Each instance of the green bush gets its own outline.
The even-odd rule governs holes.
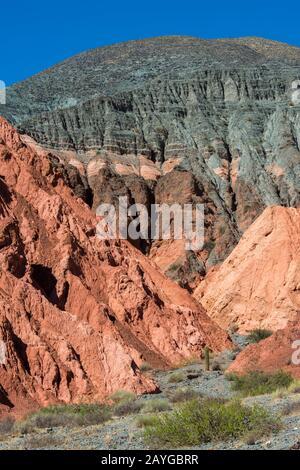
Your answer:
[[[136,397],[137,396],[133,393],[125,390],[119,390],[110,396],[110,398],[114,403],[127,402],[135,399]]]
[[[177,371],[179,372],[173,372],[168,378],[168,382],[171,383],[177,383],[181,382],[185,380],[186,376],[183,372]]]
[[[14,425],[15,422],[13,418],[9,417],[2,420],[0,422],[0,436],[8,434],[12,432]]]
[[[32,432],[37,428],[45,428],[62,426],[67,427],[87,426],[89,425],[100,424],[111,418],[111,410],[107,405],[93,404],[72,404],[70,405],[54,405],[43,408],[37,412],[30,415],[16,425],[18,431],[24,434]]]
[[[170,400],[173,403],[178,403],[193,400],[191,399],[201,398],[201,395],[192,389],[190,388],[177,388],[173,394],[171,395]]]
[[[140,368],[141,372],[146,372],[152,370],[152,366],[149,363],[145,362],[141,364]]]
[[[207,146],[207,149],[210,154],[212,154],[216,151],[215,150],[214,146],[210,144],[210,145]]]
[[[279,389],[284,389],[289,387],[293,381],[293,378],[287,373],[281,371],[271,374],[266,373],[258,371],[253,371],[242,376],[234,374],[227,374],[226,378],[232,382],[231,386],[232,390],[240,392],[242,396],[252,396],[272,393]]]
[[[170,409],[170,407],[169,403],[167,399],[160,398],[156,399],[148,399],[143,409],[144,412],[152,413],[166,411]]]
[[[139,413],[142,407],[142,404],[136,400],[133,400],[129,401],[124,401],[119,403],[114,407],[113,412],[114,410],[114,415],[119,416],[125,416],[127,415]]]
[[[136,422],[137,426],[141,428],[144,427],[150,426],[155,424],[156,420],[156,416],[147,414],[145,415],[140,415],[137,417]]]
[[[194,446],[213,441],[244,437],[249,433],[255,431],[261,435],[267,432],[275,431],[279,428],[279,424],[278,420],[270,416],[266,410],[259,406],[249,407],[236,400],[228,402],[215,399],[203,399],[201,400],[193,400],[179,406],[172,412],[166,413],[153,417],[149,425],[146,425],[144,432],[144,438],[147,443],[155,447],[167,447],[176,448],[186,446]]]
[[[212,371],[222,371],[222,366],[219,361],[214,360],[212,363],[211,367]]]
[[[215,242],[213,240],[209,240],[205,242],[203,246],[203,250],[205,250],[209,252],[211,252],[215,247]]]
[[[282,413],[283,416],[287,415],[287,416],[300,413],[300,401],[298,400],[290,403],[289,403],[283,408]]]
[[[98,414],[109,408],[105,405],[94,403],[91,404],[85,403],[81,404],[72,404],[50,405],[40,409],[36,414],[47,415],[62,415],[66,413],[79,416],[84,416],[91,413]]]
[[[174,263],[169,267],[168,271],[171,273],[176,271],[178,270],[183,266],[179,263]]]
[[[63,443],[63,439],[51,434],[39,435],[34,434],[32,435],[26,436],[22,443],[22,449],[26,450],[43,449],[49,449],[53,450],[53,448],[57,447]]]
[[[272,331],[265,329],[256,329],[251,331],[247,338],[250,343],[257,343],[267,338],[272,335]]]
[[[273,397],[277,399],[286,397],[292,394],[299,394],[300,392],[300,381],[295,379],[294,379],[288,387],[289,388],[280,388],[276,390],[273,394]]]
[[[294,380],[291,384],[288,389],[289,392],[295,394],[299,394],[300,392],[300,381],[298,380]]]

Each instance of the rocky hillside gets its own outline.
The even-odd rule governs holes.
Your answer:
[[[143,40],[131,41],[110,46],[93,49],[75,56],[40,73],[29,79],[10,87],[8,109],[12,118],[19,122],[40,112],[72,107],[96,96],[114,96],[118,94],[146,86],[154,82],[160,83],[164,80],[173,79],[186,79],[188,75],[204,70],[226,69],[255,67],[267,65],[273,68],[283,65],[300,65],[300,56],[299,49],[285,44],[258,38],[244,38],[217,40],[203,40],[198,38],[186,36],[164,36]]]
[[[225,328],[236,327],[243,334],[257,328],[265,328],[273,331],[284,328],[290,320],[294,320],[300,310],[300,275],[299,271],[300,255],[300,210],[295,208],[268,207],[244,234],[239,243],[220,267],[213,268],[195,290],[195,296],[203,305],[218,324]]]
[[[300,327],[300,314],[289,322],[285,328],[277,331],[268,338],[256,344],[249,345],[240,353],[228,369],[228,372],[243,374],[253,371],[260,371],[272,373],[281,370],[285,371],[299,379],[300,377],[299,358],[300,354],[299,349]]]
[[[207,220],[205,248],[200,254],[187,256],[181,249],[171,266],[163,262],[164,255],[159,253],[158,264],[183,285],[192,288],[208,267],[224,259],[236,244],[243,232],[268,205],[299,206],[300,180],[299,153],[300,130],[298,81],[300,77],[300,49],[283,44],[258,38],[244,38],[224,40],[201,40],[196,38],[175,36],[128,42],[84,52],[8,89],[7,106],[0,106],[0,113],[17,125],[21,132],[30,136],[44,146],[61,153],[83,170],[94,196],[94,208],[100,202],[125,191],[133,202],[152,202],[169,197],[173,202],[180,202],[181,194],[177,187],[184,188],[185,201],[205,202]],[[159,247],[155,245],[151,253],[154,260]],[[151,249],[151,244],[143,248],[145,252]]]
[[[156,391],[157,385],[140,371],[139,366],[144,362],[163,368],[192,356],[199,356],[205,345],[216,351],[231,347],[231,343],[226,334],[210,320],[201,306],[185,291],[160,273],[152,263],[126,241],[101,241],[95,236],[97,219],[86,203],[69,188],[69,176],[52,155],[38,154],[28,147],[13,128],[1,117],[0,122],[0,318],[0,339],[5,343],[6,355],[5,363],[0,365],[0,412],[22,413],[37,406],[55,402],[76,402],[101,400],[117,389],[126,389],[139,393]]]

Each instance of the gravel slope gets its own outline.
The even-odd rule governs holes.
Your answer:
[[[114,418],[106,424],[74,429],[58,428],[50,428],[26,435],[20,435],[4,439],[0,443],[0,450],[9,449],[61,449],[65,450],[78,449],[112,450],[139,449],[146,449],[142,438],[141,431],[136,422],[136,414],[131,416]],[[300,442],[300,394],[293,394],[279,398],[269,395],[246,398],[245,403],[262,405],[275,415],[282,415],[283,428],[276,434],[249,445],[237,440],[226,442],[210,443],[196,448],[199,449],[242,449],[259,450],[268,449],[272,450],[279,449],[289,449]],[[154,398],[170,398],[177,388],[187,387],[204,396],[228,398],[233,397],[234,393],[230,389],[230,383],[225,378],[223,372],[219,371],[205,372],[202,364],[194,364],[183,367],[176,371],[160,372],[150,372],[160,385],[161,393]],[[174,372],[178,372],[185,376],[184,380],[179,383],[170,383],[169,378]],[[293,403],[299,403],[298,409],[287,416],[285,409]],[[140,396],[139,401],[144,404],[153,399],[151,395]],[[225,365],[229,358],[222,356],[220,361]]]

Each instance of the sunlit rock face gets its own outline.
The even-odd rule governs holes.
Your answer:
[[[51,153],[36,153],[4,119],[0,118],[0,359],[0,415],[10,412],[19,415],[50,403],[100,402],[118,389],[130,390],[138,394],[157,392],[157,386],[150,377],[141,373],[139,366],[146,361],[154,367],[166,368],[192,357],[199,357],[206,345],[216,352],[232,346],[227,334],[216,325],[189,293],[167,278],[138,250],[125,240],[99,240],[96,234],[97,218],[89,207],[69,184],[69,176],[64,167],[58,164]]]
[[[294,377],[300,379],[300,352],[299,348],[300,328],[300,319],[299,315],[293,320],[289,321],[285,328],[278,330],[266,339],[256,344],[250,345],[243,350],[227,370],[228,373],[243,374],[253,371],[261,371],[271,373],[278,372],[278,370],[284,371],[290,374]]]
[[[262,328],[273,331],[285,328],[289,320],[295,320],[300,309],[300,276],[298,267],[300,262],[300,209],[274,206],[267,208],[246,231],[239,242],[230,255],[219,268],[214,268],[198,286],[193,294],[201,302],[214,320],[225,329],[232,328],[237,329],[242,334],[246,334],[255,329]]]

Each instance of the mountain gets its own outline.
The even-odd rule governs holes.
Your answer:
[[[290,320],[297,319],[297,314],[300,310],[300,275],[298,267],[300,263],[300,209],[273,206],[266,208],[256,221],[250,226],[230,255],[219,268],[213,268],[196,289],[194,294],[207,310],[212,318],[223,328],[237,327],[242,335],[256,328],[265,328],[273,331],[284,328]]]
[[[290,374],[294,377],[300,379],[299,352],[300,319],[299,314],[295,319],[290,321],[285,328],[277,331],[272,335],[259,343],[250,345],[242,351],[228,369],[228,373],[244,374],[251,371],[260,371],[269,373],[273,373],[282,370]]]
[[[111,200],[125,192],[133,202],[152,203],[166,198],[179,203],[182,199],[178,186],[184,187],[184,201],[205,203],[207,221],[205,246],[199,253],[187,253],[177,246],[172,251],[172,264],[168,263],[168,244],[162,245],[152,241],[140,248],[171,277],[191,291],[203,277],[209,268],[227,257],[246,229],[266,207],[274,205],[298,207],[300,199],[300,177],[299,154],[300,131],[299,110],[300,48],[260,38],[245,38],[214,40],[203,40],[191,37],[167,36],[123,43],[91,50],[73,57],[25,81],[7,88],[7,105],[0,107],[0,113],[16,125],[19,131],[51,151],[58,157],[79,168],[91,192],[90,205],[95,209],[99,203]]]
[[[178,79],[185,80],[191,75],[205,69],[222,69],[247,68],[263,66],[274,69],[279,66],[300,65],[300,55],[299,48],[273,41],[257,38],[244,38],[216,40],[207,40],[186,36],[163,36],[143,40],[131,41],[93,49],[77,55],[54,66],[24,81],[9,88],[9,96],[8,109],[12,117],[17,122],[22,122],[25,118],[41,112],[67,108],[78,105],[94,97],[112,97],[120,93],[126,93],[136,89],[141,89],[153,84],[159,84],[166,80]]]
[[[11,411],[17,415],[50,403],[71,403],[103,400],[113,392],[120,389],[132,390],[136,393],[157,392],[157,386],[152,379],[141,373],[139,366],[145,361],[155,367],[165,368],[189,358],[199,356],[206,345],[215,351],[232,347],[227,335],[209,318],[202,307],[184,290],[160,273],[153,263],[127,241],[113,240],[99,240],[96,234],[97,219],[87,204],[69,186],[71,178],[75,189],[84,187],[81,177],[68,172],[52,154],[34,152],[11,125],[0,118],[0,328],[1,352],[5,344],[6,360],[0,366],[0,412]]]

